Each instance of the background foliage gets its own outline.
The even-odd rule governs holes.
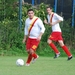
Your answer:
[[[10,1],[6,0],[5,1],[5,2],[2,0],[0,0],[0,55],[25,55],[26,53],[25,48],[25,44],[22,44],[22,42],[24,35],[24,22],[27,17],[27,9],[32,8],[34,8],[35,14],[35,15],[39,17],[43,20],[46,18],[46,5],[43,3],[42,3],[38,6],[34,6],[34,7],[30,4],[27,3],[22,6],[22,27],[20,31],[19,28],[19,19],[18,21],[19,16],[18,11],[19,13],[19,6],[18,2],[16,2],[17,0]],[[63,20],[65,21],[60,24],[61,26],[61,30],[62,28],[63,35],[65,42],[65,43],[72,52],[73,54],[75,51],[75,45],[74,47],[75,43],[75,28],[71,27],[71,19],[66,20],[68,21]],[[40,55],[50,55],[54,54],[51,52],[53,52],[46,42],[48,37],[51,32],[51,26],[50,28],[47,24],[46,26],[45,24],[46,30],[43,36],[39,46],[37,50],[37,53]],[[62,56],[65,56],[60,47],[57,43],[55,43],[62,53]]]

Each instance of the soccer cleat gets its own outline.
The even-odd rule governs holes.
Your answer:
[[[58,58],[60,56],[60,52],[59,54],[55,54],[54,58]]]
[[[30,66],[29,62],[28,64],[27,62],[25,66]]]
[[[33,58],[32,61],[33,64],[39,57],[37,54],[37,58]]]
[[[70,58],[69,56],[67,60],[70,60],[74,57],[71,56]]]

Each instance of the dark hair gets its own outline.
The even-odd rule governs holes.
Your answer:
[[[33,9],[29,9],[28,8],[27,13],[30,11],[34,11],[33,12],[35,11]]]
[[[47,6],[46,9],[48,8],[52,9],[52,7],[51,6]]]

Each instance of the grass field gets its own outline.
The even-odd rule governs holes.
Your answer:
[[[16,65],[16,60],[19,58],[23,58],[21,59],[26,60],[27,57],[22,57],[18,56],[14,57],[16,56],[8,56],[10,57],[6,56],[0,56],[0,75],[75,75],[75,58],[71,59],[73,60],[67,61],[67,57],[60,57],[56,59],[54,59],[51,57],[42,57],[40,56],[38,60],[33,64],[31,62],[31,65],[29,67],[25,66],[25,65],[21,67],[17,66]]]

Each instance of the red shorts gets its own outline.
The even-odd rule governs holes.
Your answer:
[[[49,39],[54,41],[63,40],[62,35],[62,33],[60,32],[52,32],[50,36],[49,35]]]
[[[40,41],[37,41],[37,39],[28,38],[26,44],[26,50],[31,50],[29,49],[35,50],[36,50],[36,49],[38,46]]]

